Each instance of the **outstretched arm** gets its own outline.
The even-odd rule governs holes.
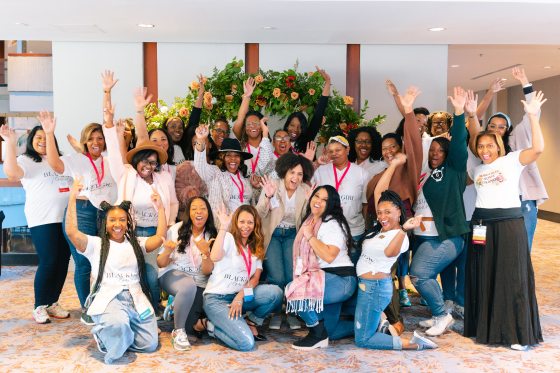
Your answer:
[[[399,94],[398,90],[392,81],[388,79],[385,83],[388,91],[392,96],[399,111],[403,117],[405,116],[405,112],[403,107],[399,98]]]
[[[136,114],[134,122],[135,130],[135,134],[137,139],[137,143],[141,143],[149,141],[149,137],[145,117],[145,113],[144,108],[150,103],[152,99],[152,95],[147,93],[147,87],[135,89],[134,98],[134,103],[136,111]]]
[[[84,252],[87,246],[87,236],[78,230],[77,214],[76,209],[76,198],[80,191],[83,187],[81,177],[76,177],[74,180],[73,185],[70,192],[69,201],[67,209],[66,216],[65,228],[68,238],[76,248],[79,252]]]
[[[468,95],[467,92],[460,87],[454,87],[454,95],[448,97],[454,108],[454,112],[453,125],[450,131],[451,138],[449,148],[449,153],[447,157],[449,165],[457,170],[466,171],[466,166],[468,155],[466,146],[467,132],[465,125],[464,113],[464,109]]]
[[[383,173],[375,188],[374,193],[374,198],[375,210],[377,210],[378,201],[382,193],[388,189],[392,178],[395,171],[398,167],[405,164],[407,160],[407,156],[402,153],[397,153],[387,169]]]
[[[4,162],[4,171],[10,182],[11,181],[19,181],[24,175],[24,171],[17,163],[17,135],[13,129],[9,128],[7,124],[5,124],[0,127],[0,136],[3,138],[7,145]]]
[[[237,117],[233,125],[233,131],[235,135],[238,139],[241,139],[242,133],[243,122],[248,111],[251,97],[256,85],[254,78],[250,77],[243,84],[244,93],[242,97],[242,102],[238,111]]]
[[[103,103],[103,109],[111,105],[111,93],[112,89],[118,81],[118,79],[114,79],[114,72],[109,70],[105,70],[101,75],[102,79],[102,86],[104,94]]]
[[[544,150],[544,140],[539,121],[539,114],[541,106],[548,100],[544,98],[542,91],[538,91],[530,103],[528,103],[524,100],[520,101],[523,103],[525,111],[529,118],[531,125],[532,140],[531,147],[524,150],[520,153],[519,159],[522,164],[525,165],[529,164],[537,160],[537,159]]]
[[[484,97],[477,109],[476,112],[477,117],[482,118],[490,105],[496,93],[504,89],[505,80],[501,78],[496,78],[491,84]]]
[[[42,111],[37,118],[41,124],[46,136],[46,146],[47,160],[52,169],[57,173],[60,174],[64,173],[65,168],[64,164],[60,158],[59,154],[57,150],[55,138],[54,133],[56,126],[56,120],[51,113],[46,111]]]
[[[475,155],[476,153],[475,144],[476,138],[481,129],[480,126],[477,114],[477,107],[478,95],[474,94],[473,90],[467,90],[465,105],[464,109],[467,115],[467,128],[469,136],[469,142],[468,146]]]

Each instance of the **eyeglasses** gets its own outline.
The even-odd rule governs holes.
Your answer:
[[[227,130],[225,130],[220,128],[216,128],[213,130],[217,133],[215,134],[229,135],[229,131]]]
[[[284,141],[286,142],[290,141],[290,136],[286,135],[288,136],[275,136],[274,139],[275,141],[280,142]]]
[[[493,130],[500,130],[500,131],[508,129],[506,125],[498,125],[491,123],[488,125],[488,129]]]
[[[432,126],[443,127],[448,123],[445,121],[435,121],[437,122],[432,122]]]
[[[157,168],[159,165],[160,164],[156,161],[144,160],[140,161],[144,164],[148,165],[154,168]]]
[[[357,140],[354,142],[358,145],[372,145],[372,141],[368,140]]]
[[[260,127],[260,122],[246,122],[246,127]]]

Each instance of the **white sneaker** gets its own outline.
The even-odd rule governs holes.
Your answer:
[[[528,349],[528,345],[513,344],[509,347],[512,349],[518,351],[527,351]]]
[[[184,329],[174,329],[171,334],[172,340],[172,344],[175,349],[181,351],[186,351],[191,349],[191,346],[186,333]]]
[[[449,313],[443,316],[437,317],[436,318],[435,323],[431,328],[426,331],[426,334],[430,336],[438,336],[442,334],[447,330],[453,325],[454,321],[453,317]]]
[[[269,329],[274,330],[279,330],[281,327],[282,320],[282,316],[280,315],[272,315],[272,316],[269,323]]]
[[[64,309],[56,302],[49,306],[46,310],[49,316],[58,319],[64,319],[70,317],[70,313],[66,310]]]
[[[426,328],[430,328],[434,326],[436,322],[436,318],[434,317],[432,317],[432,318],[420,321],[419,324],[420,327]]]
[[[301,324],[298,318],[295,316],[291,314],[290,314],[288,315],[287,316],[287,321],[290,329],[292,330],[296,330],[301,329]]]
[[[51,321],[47,312],[47,306],[45,305],[44,305],[36,307],[33,312],[33,316],[35,320],[38,324],[43,324],[50,323]]]
[[[439,348],[438,347],[438,345],[434,342],[428,338],[423,336],[418,332],[414,330],[413,336],[410,341],[411,344],[417,344],[418,346],[418,350],[431,349]]]

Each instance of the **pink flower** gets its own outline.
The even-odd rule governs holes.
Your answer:
[[[281,92],[280,88],[274,88],[272,93],[273,97],[277,98],[280,97],[281,93]]]
[[[292,92],[291,95],[290,94],[292,100],[294,100],[298,99],[299,95],[297,92]]]
[[[308,92],[309,94],[309,95],[313,96],[316,92],[313,88],[310,88]]]
[[[255,77],[255,82],[258,84],[262,83],[264,81],[264,77],[260,74],[256,76]]]
[[[179,109],[179,116],[183,117],[187,117],[189,113],[188,109],[184,107],[183,107]]]

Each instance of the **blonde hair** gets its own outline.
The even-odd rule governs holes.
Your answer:
[[[499,157],[507,155],[506,154],[504,143],[501,136],[498,134],[494,132],[487,131],[483,131],[479,133],[478,133],[475,140],[475,156],[480,159],[480,157],[478,153],[478,145],[480,138],[485,137],[491,137],[494,141],[498,147],[498,155]]]
[[[97,131],[101,133],[104,138],[102,127],[101,124],[95,123],[90,123],[84,127],[81,132],[80,143],[83,152],[88,153],[90,149],[87,149],[87,142],[92,134],[92,133]],[[104,145],[104,149],[102,150],[106,150],[106,145]]]

